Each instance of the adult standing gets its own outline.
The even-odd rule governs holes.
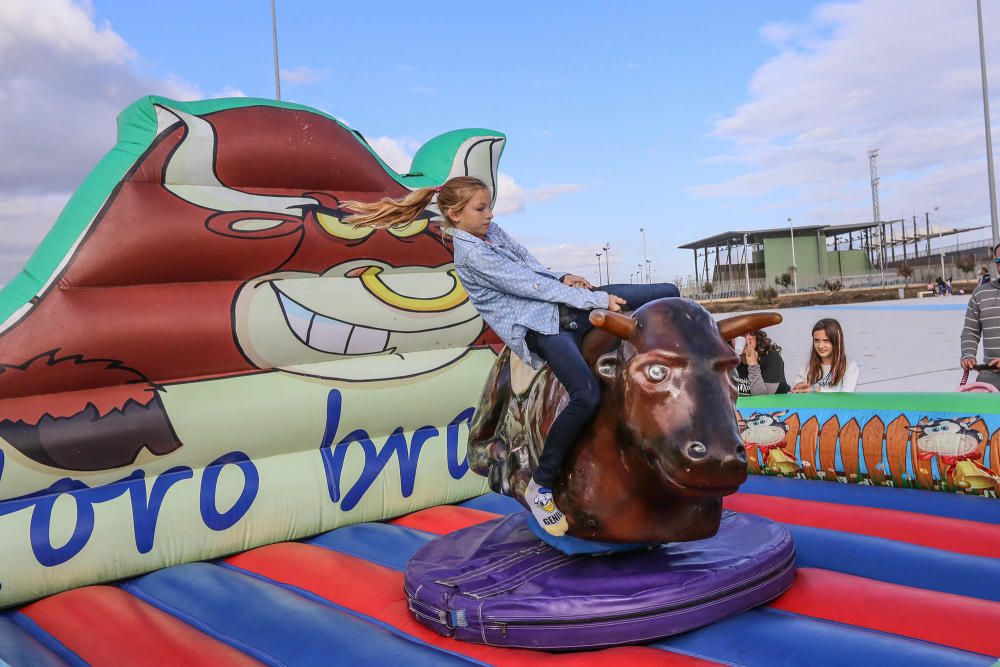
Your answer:
[[[988,383],[1000,389],[1000,279],[995,279],[976,287],[969,301],[961,337],[961,367],[969,371],[976,363],[979,345],[982,340],[984,362],[996,370],[979,371],[977,381]],[[995,266],[1000,266],[1000,243],[993,248]]]

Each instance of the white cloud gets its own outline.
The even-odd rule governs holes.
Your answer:
[[[513,178],[501,171],[498,176],[498,193],[495,211],[498,215],[517,213],[523,211],[528,202],[547,202],[564,195],[579,192],[585,190],[587,186],[580,184],[565,184],[543,185],[536,188],[527,189],[518,184]]]
[[[240,97],[247,97],[246,93],[241,89],[232,85],[228,85],[220,90],[213,93],[212,97],[217,98]]]
[[[777,23],[762,27],[761,38],[778,48],[778,54],[758,68],[749,84],[750,100],[715,122],[713,134],[731,144],[731,150],[709,161],[743,172],[725,180],[693,187],[690,192],[701,197],[771,197],[782,204],[806,211],[811,223],[871,220],[867,152],[879,147],[880,200],[883,219],[940,206],[954,224],[964,227],[988,212],[975,3],[951,3],[934,0],[862,0],[856,3],[821,4],[803,24]],[[985,16],[992,72],[1000,65],[1000,34]]]
[[[499,172],[498,176],[497,191],[497,196],[493,212],[497,215],[506,215],[519,212],[524,210],[526,198],[524,189],[516,182],[514,178],[503,172]]]
[[[31,2],[0,2],[0,156],[0,209],[5,233],[0,248],[0,282],[6,282],[25,260],[57,216],[61,204],[116,141],[116,117],[121,110],[144,95],[157,94],[178,99],[203,97],[198,88],[176,77],[156,80],[141,76],[133,69],[136,53],[108,24],[95,25],[91,4],[65,0],[35,0]]]
[[[327,77],[329,73],[327,70],[318,70],[305,66],[301,66],[293,69],[281,69],[280,72],[281,81],[293,84],[308,84],[320,81]]]
[[[414,155],[420,146],[418,142],[407,139],[398,139],[385,136],[367,140],[369,144],[390,167],[401,174],[408,173]]]

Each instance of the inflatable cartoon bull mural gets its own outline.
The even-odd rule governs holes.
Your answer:
[[[554,486],[555,503],[567,514],[570,536],[609,542],[673,542],[708,538],[719,530],[723,496],[733,493],[747,477],[747,459],[734,411],[736,392],[731,375],[739,359],[726,341],[781,321],[776,312],[735,316],[715,323],[705,309],[691,300],[670,298],[648,303],[630,316],[597,309],[589,316],[595,328],[584,337],[583,355],[604,386],[599,413],[567,458]],[[524,502],[523,492],[537,464],[547,430],[568,399],[563,387],[547,367],[525,379],[526,366],[505,350],[496,362],[486,384],[470,434],[469,455],[471,469],[488,477],[492,488]]]

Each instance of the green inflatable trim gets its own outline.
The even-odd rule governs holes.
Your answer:
[[[0,325],[40,293],[81,239],[82,234],[129,171],[148,149],[155,138],[157,125],[155,105],[171,107],[193,115],[202,115],[223,110],[252,106],[271,106],[310,112],[334,121],[355,135],[360,143],[376,158],[388,174],[403,186],[412,189],[438,185],[447,179],[455,153],[447,154],[448,147],[456,149],[467,139],[474,136],[490,135],[504,137],[503,133],[479,128],[452,131],[429,140],[418,152],[413,161],[413,174],[401,175],[387,165],[359,133],[328,114],[304,105],[259,98],[231,98],[184,102],[156,96],[147,96],[130,105],[118,115],[118,142],[100,161],[69,200],[54,224],[20,272],[0,292]]]
[[[1000,413],[1000,401],[994,393],[952,392],[948,393],[832,393],[765,395],[739,398],[736,406],[741,409],[764,409],[768,410],[786,408],[829,410],[877,411],[887,411],[933,413],[958,413],[995,414]]]

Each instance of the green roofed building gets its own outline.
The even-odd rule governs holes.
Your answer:
[[[906,261],[924,260],[930,256],[937,257],[938,249],[931,250],[930,241],[979,228],[959,229],[931,226],[928,219],[918,226],[916,221],[893,220],[884,222],[837,225],[814,225],[725,232],[679,246],[694,251],[695,283],[698,292],[703,284],[739,286],[741,292],[746,284],[753,288],[775,285],[775,279],[785,273],[795,274],[798,289],[812,289],[827,281],[852,282],[846,279],[883,272],[894,277],[897,265]]]

